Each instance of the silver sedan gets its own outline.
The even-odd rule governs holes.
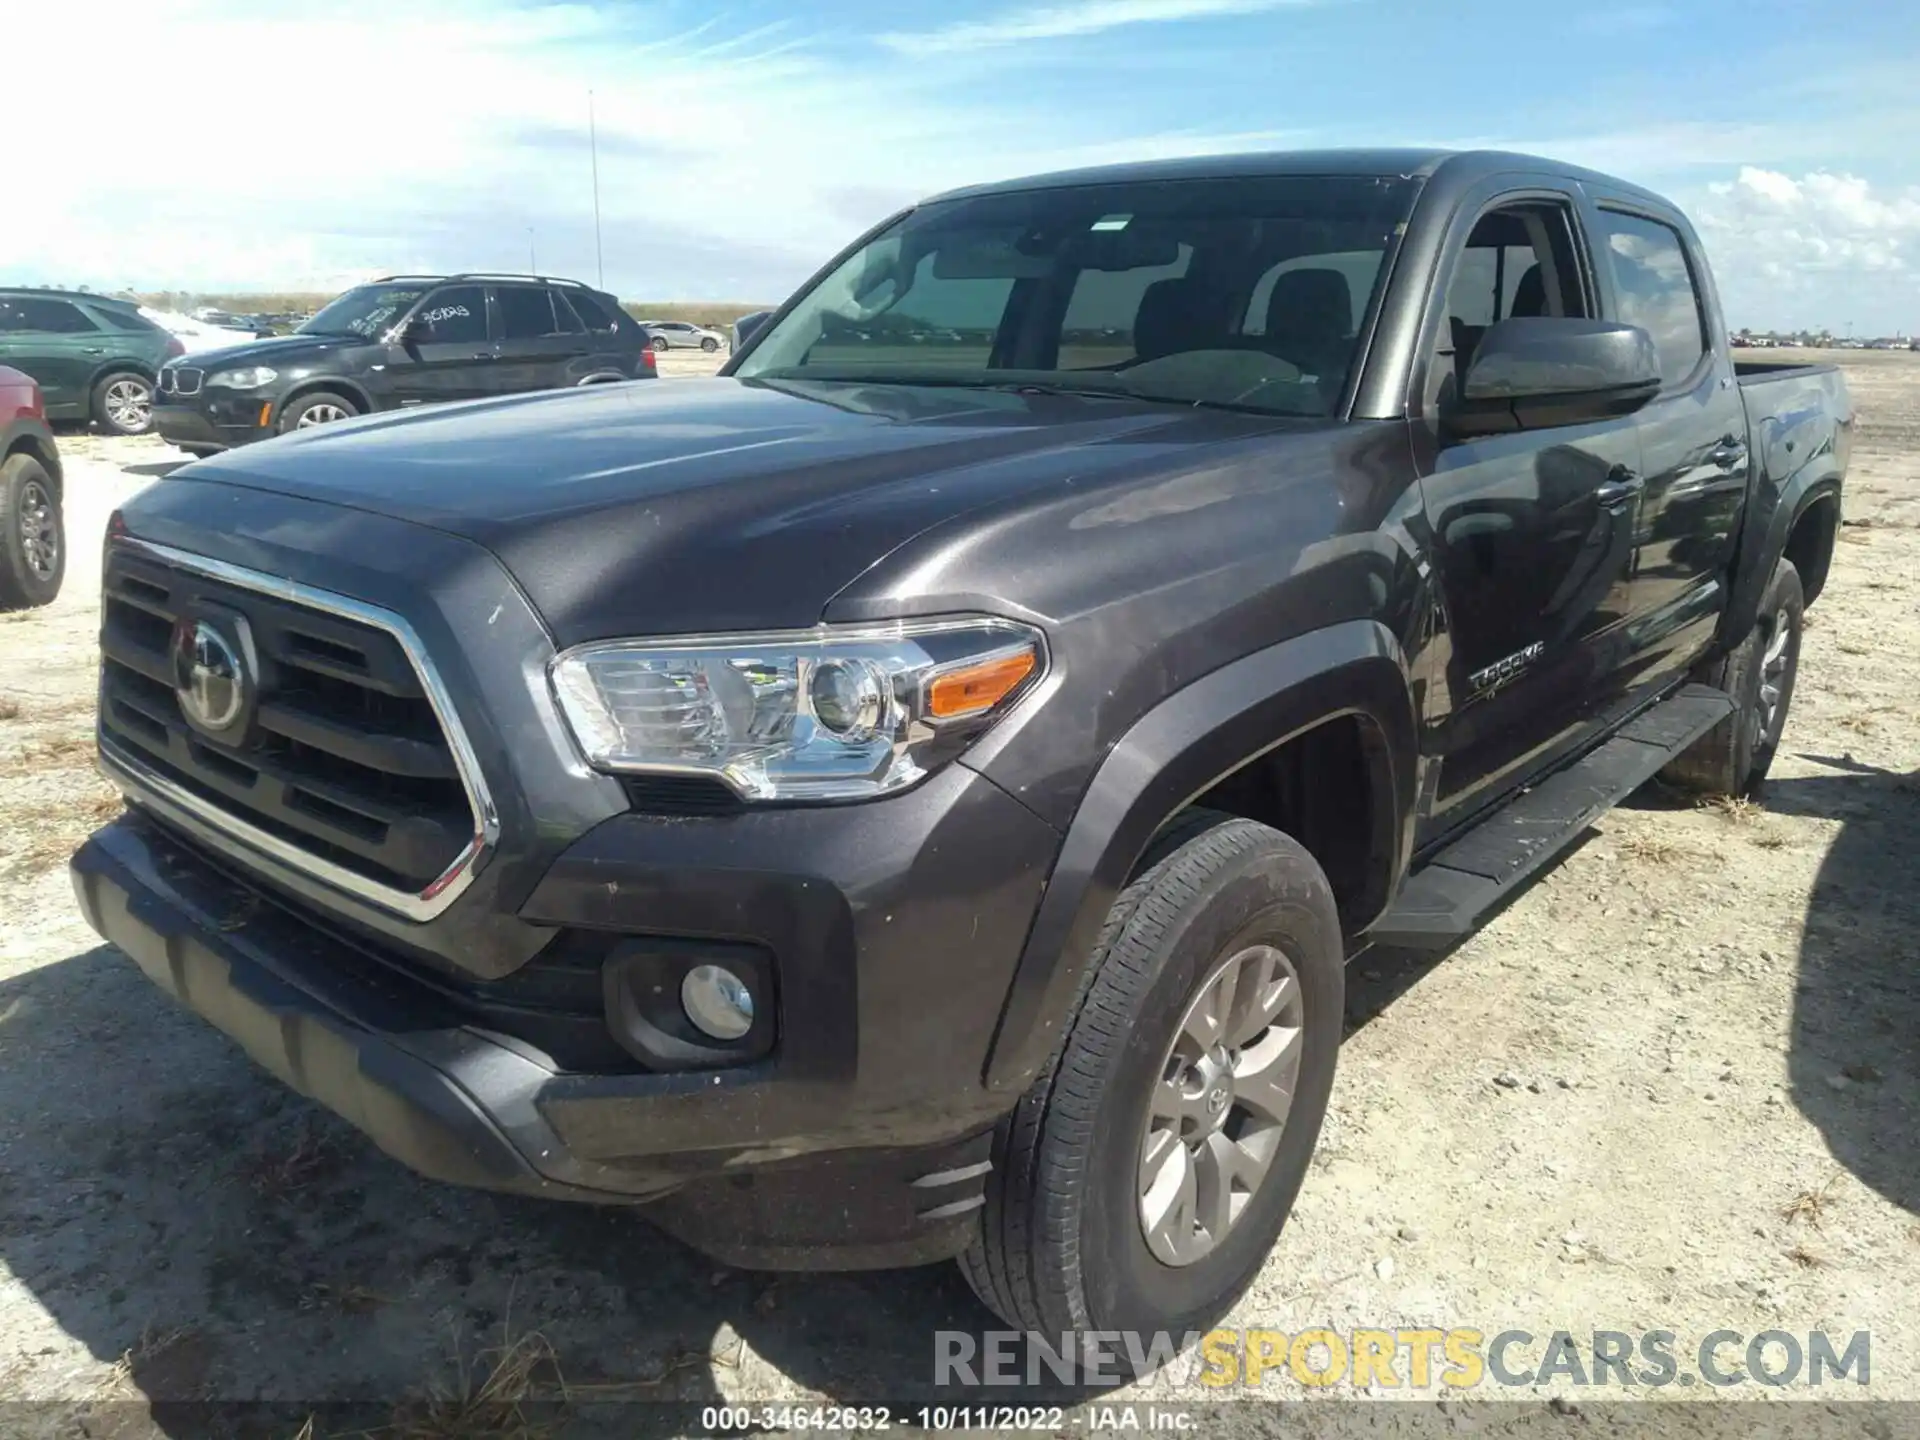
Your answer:
[[[711,353],[727,347],[727,337],[720,332],[683,321],[667,321],[641,320],[641,324],[651,333],[653,349],[664,352],[670,348],[692,348]]]

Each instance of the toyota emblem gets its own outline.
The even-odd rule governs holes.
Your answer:
[[[174,630],[172,656],[176,696],[184,715],[199,729],[214,732],[227,730],[242,716],[247,700],[248,677],[237,647],[211,621],[183,619]]]

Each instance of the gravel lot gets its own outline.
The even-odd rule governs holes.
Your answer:
[[[1350,1037],[1320,1153],[1292,1223],[1229,1324],[1280,1329],[1419,1326],[1677,1332],[1681,1355],[1710,1330],[1872,1332],[1872,1385],[1819,1391],[1823,1399],[1920,1400],[1920,879],[1920,355],[1845,355],[1862,418],[1832,582],[1813,612],[1793,714],[1764,808],[1699,809],[1661,792],[1636,796],[1471,942],[1440,961],[1374,953],[1355,962]],[[516,1362],[551,1352],[575,1396],[685,1400],[820,1398],[859,1404],[930,1380],[934,1331],[988,1325],[952,1268],[872,1275],[779,1278],[719,1270],[629,1215],[467,1194],[413,1178],[339,1123],[265,1077],[215,1031],[173,1007],[76,917],[62,861],[113,802],[88,765],[99,538],[109,510],[183,458],[161,444],[67,436],[70,576],[55,607],[0,620],[0,1400],[46,1402],[0,1409],[0,1432],[198,1434],[167,1401],[268,1400],[258,1433],[292,1435],[314,1403],[354,1400],[381,1423],[398,1408],[430,1434],[513,1433],[476,1413],[452,1423],[427,1400],[476,1385],[512,1344]],[[1800,1406],[1794,1433],[1893,1434],[1818,1406]],[[1723,1390],[1668,1388],[1662,1399],[1756,1399],[1752,1383]],[[1601,1398],[1557,1380],[1524,1414],[1560,1422],[1543,1397]],[[1129,1394],[1213,1400],[1217,1393],[1164,1380]],[[1271,1411],[1242,1405],[1219,1429],[1260,1430]],[[1415,1416],[1372,1409],[1369,1431],[1395,1431]],[[1696,1434],[1708,1416],[1644,1407]],[[693,374],[709,363],[675,351],[662,370]],[[1262,1396],[1307,1394],[1274,1370]]]

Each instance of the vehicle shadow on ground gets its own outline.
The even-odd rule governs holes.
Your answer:
[[[1833,1155],[1854,1177],[1909,1213],[1920,1214],[1920,771],[1903,775],[1840,757],[1809,755],[1802,757],[1838,773],[1769,780],[1762,799],[1770,812],[1837,822],[1840,826],[1819,870],[1809,901],[1799,955],[1789,1055],[1792,1100],[1821,1133]]]
[[[952,1265],[872,1274],[775,1276],[723,1269],[653,1229],[632,1211],[498,1197],[419,1180],[344,1124],[260,1071],[223,1037],[167,1000],[117,951],[103,945],[0,983],[0,1260],[59,1326],[106,1366],[122,1360],[121,1398],[146,1400],[154,1426],[176,1436],[205,1433],[204,1400],[272,1402],[262,1434],[290,1435],[308,1407],[347,1404],[363,1429],[430,1395],[477,1388],[514,1342],[524,1358],[548,1346],[572,1395],[594,1401],[718,1401],[715,1365],[733,1392],[765,1399],[802,1390],[821,1400],[863,1405],[890,1398],[967,1403],[1086,1399],[1085,1395],[933,1388],[936,1331],[995,1328]],[[71,1399],[104,1402],[116,1395],[110,1380]],[[647,1419],[638,1409],[612,1427],[630,1434]]]
[[[146,478],[166,478],[190,462],[185,460],[121,465],[121,471],[126,474]]]

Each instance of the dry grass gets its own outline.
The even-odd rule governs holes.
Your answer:
[[[309,1128],[299,1133],[290,1149],[250,1157],[244,1167],[247,1179],[257,1194],[275,1201],[294,1194],[321,1180],[338,1167],[343,1158],[336,1141]]]
[[[480,1352],[469,1362],[456,1348],[454,1385],[431,1387],[425,1394],[402,1403],[385,1433],[401,1440],[541,1440],[556,1433],[564,1417],[558,1411],[569,1394],[551,1343],[538,1330],[513,1339],[504,1328],[502,1345]],[[542,1413],[529,1411],[537,1403]]]
[[[163,1359],[167,1353],[196,1335],[195,1328],[189,1325],[157,1328],[150,1326],[144,1329],[135,1344],[123,1352],[99,1383],[101,1389],[122,1393],[140,1393],[135,1374]]]
[[[1670,865],[1684,859],[1695,858],[1698,853],[1658,834],[1636,834],[1619,841],[1618,852],[1622,858],[1639,863],[1660,866]]]
[[[1785,1253],[1787,1258],[1800,1268],[1807,1269],[1822,1268],[1826,1263],[1824,1259],[1801,1242]]]
[[[1753,800],[1740,796],[1712,796],[1699,801],[1700,808],[1713,811],[1732,824],[1742,825],[1757,823],[1764,815],[1764,809]]]
[[[1781,1218],[1790,1224],[1801,1220],[1814,1229],[1823,1229],[1823,1218],[1827,1208],[1837,1202],[1832,1194],[1833,1188],[1840,1178],[1840,1172],[1836,1171],[1829,1179],[1816,1189],[1802,1191],[1780,1211]]]

